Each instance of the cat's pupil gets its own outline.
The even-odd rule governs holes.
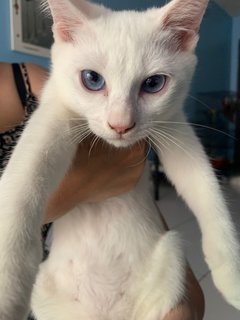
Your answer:
[[[93,72],[88,72],[87,75],[87,79],[92,82],[96,82],[95,83],[99,81],[99,76],[96,72],[92,71]]]
[[[102,90],[105,86],[105,81],[103,77],[101,75],[94,71],[90,70],[83,70],[81,73],[81,77],[83,85],[88,89],[92,91],[98,91]]]
[[[148,78],[143,82],[141,90],[144,92],[149,93],[154,93],[158,92],[162,90],[166,82],[166,76],[164,75],[155,75]]]
[[[148,80],[147,78],[146,84],[147,86],[152,88],[156,86],[157,84],[158,86],[159,80],[155,78],[149,78]]]

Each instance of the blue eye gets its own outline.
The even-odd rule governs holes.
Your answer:
[[[92,91],[98,91],[102,90],[105,86],[105,81],[103,77],[101,75],[94,71],[90,70],[83,70],[81,73],[82,82],[84,86],[88,89]]]
[[[142,91],[146,93],[156,93],[160,91],[164,88],[166,81],[167,77],[165,75],[161,75],[155,75],[148,78],[142,83],[141,90]]]

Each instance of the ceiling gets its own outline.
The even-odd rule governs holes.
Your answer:
[[[240,0],[213,0],[222,7],[229,15],[234,16],[240,16]]]

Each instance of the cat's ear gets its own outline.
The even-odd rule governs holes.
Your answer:
[[[60,40],[66,42],[74,42],[74,34],[77,28],[86,23],[90,20],[95,18],[103,14],[107,10],[104,6],[95,4],[85,0],[43,0],[43,6],[50,9],[53,20],[53,30],[55,41]]]
[[[207,0],[173,0],[165,6],[161,29],[166,30],[172,31],[173,39],[176,43],[178,49],[183,50],[188,50],[193,51],[195,48],[198,41],[198,31],[209,1]]]

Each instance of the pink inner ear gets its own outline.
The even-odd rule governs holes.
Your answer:
[[[78,21],[70,21],[70,23],[69,23],[66,21],[60,21],[54,24],[54,33],[56,32],[61,39],[62,40],[65,42],[72,42],[74,41],[73,36],[74,31],[81,23]]]
[[[176,30],[170,38],[169,43],[169,48],[170,50],[175,52],[178,51],[191,51],[195,49],[198,39],[197,33],[186,30]]]
[[[179,29],[193,31],[197,32],[199,27],[199,25],[197,22],[198,18],[194,19],[194,18],[189,16],[185,16],[184,18],[179,17],[179,19],[175,19],[178,18],[170,15],[172,14],[170,14],[166,16],[163,22],[163,29]]]
[[[163,29],[170,28],[175,28],[186,29],[194,31],[197,33],[199,28],[209,0],[173,0],[167,5],[168,9],[165,16],[163,23]]]
[[[173,29],[168,33],[167,38],[166,45],[169,51],[175,53],[175,52],[184,51],[194,51],[197,44],[199,38],[197,34],[194,32],[189,30]]]
[[[65,28],[67,27],[63,24],[59,22],[60,23],[55,24],[54,27],[54,33],[57,33],[60,38],[65,42],[72,42],[73,40],[73,38],[70,31]]]
[[[207,6],[208,0],[199,0],[195,1],[191,0],[172,0],[168,6],[162,23],[162,29],[168,31],[172,32],[172,37],[170,37],[170,48],[176,50],[194,50],[198,39],[198,35],[197,35],[203,15]]]
[[[82,23],[81,19],[81,15],[77,12],[77,8],[75,8],[69,0],[48,0],[52,15],[54,24],[53,27],[54,36],[58,39],[60,39],[65,42],[73,42],[74,40],[74,35],[75,31]]]

